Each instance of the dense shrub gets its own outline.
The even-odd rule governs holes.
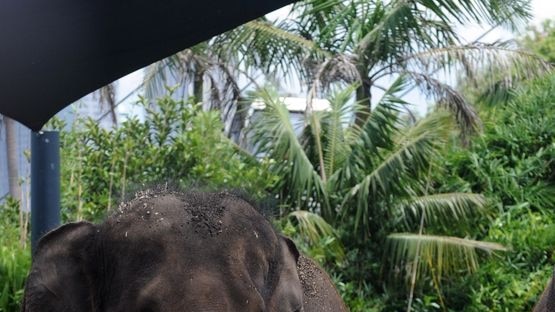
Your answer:
[[[60,129],[61,149],[62,218],[64,222],[82,219],[97,221],[121,200],[133,195],[134,190],[156,183],[166,183],[203,188],[227,187],[244,190],[254,197],[263,197],[276,178],[268,173],[263,164],[241,150],[221,134],[222,126],[217,112],[205,112],[192,102],[177,101],[168,96],[162,98],[151,108],[145,104],[147,111],[143,120],[134,117],[127,120],[114,129],[103,129],[92,119],[78,119],[68,132],[60,120],[53,120],[49,126]],[[9,201],[0,206],[0,294],[0,312],[18,312],[24,283],[30,264],[30,252],[27,233],[21,234],[17,202]]]
[[[475,220],[481,230],[474,234],[486,240],[500,242],[511,250],[495,255],[491,261],[481,267],[476,275],[458,283],[465,283],[461,291],[468,293],[468,298],[458,303],[458,310],[481,311],[530,311],[536,301],[551,273],[554,261],[553,252],[555,244],[555,103],[555,75],[536,81],[530,82],[516,91],[511,101],[494,106],[482,105],[481,114],[484,121],[484,132],[474,139],[468,150],[455,145],[445,156],[444,171],[437,181],[442,187],[481,193],[488,197],[490,209],[490,217]]]
[[[482,105],[480,113],[484,122],[483,132],[464,148],[454,139],[432,170],[424,170],[425,179],[415,180],[405,179],[401,186],[412,185],[414,191],[426,189],[436,193],[465,192],[483,194],[487,197],[486,214],[476,214],[467,223],[461,221],[426,225],[426,232],[497,242],[509,248],[507,252],[495,253],[472,275],[462,273],[442,277],[439,284],[425,275],[417,289],[412,307],[413,311],[530,311],[550,275],[555,260],[553,254],[555,243],[555,104],[555,77],[548,77],[542,80],[530,82],[515,93],[510,102],[495,106]],[[64,222],[79,219],[97,220],[135,189],[146,184],[168,181],[182,185],[241,188],[259,197],[284,185],[283,177],[269,172],[277,163],[256,160],[222,136],[222,126],[216,113],[203,111],[193,103],[177,101],[168,96],[159,100],[158,105],[152,108],[145,104],[147,111],[143,119],[130,118],[115,129],[104,129],[92,120],[79,120],[67,131],[62,130],[62,203]],[[330,265],[332,276],[345,300],[353,311],[406,311],[406,284],[402,282],[392,283],[384,270],[384,240],[388,233],[399,228],[415,231],[414,222],[406,228],[402,219],[392,213],[374,216],[369,237],[361,236],[349,214],[332,219],[335,230],[326,230],[321,223],[319,239],[305,239],[309,228],[303,228],[302,222],[312,219],[313,224],[324,221],[316,215],[322,211],[316,206],[304,214],[296,214],[298,207],[290,203],[281,211],[289,213],[276,223],[289,235],[296,237],[300,247],[322,263]],[[25,277],[30,264],[29,248],[22,243],[16,202],[7,202],[0,207],[0,286],[0,311],[17,311]],[[371,206],[389,208],[407,194],[390,192],[371,199]],[[330,187],[330,199],[335,202],[345,189],[337,193]],[[346,247],[344,253],[338,249],[337,238]],[[369,156],[364,145],[359,151],[361,156]],[[53,126],[63,128],[57,120]]]
[[[62,131],[62,199],[63,215],[65,220],[85,219],[92,220],[101,218],[105,212],[139,188],[152,184],[168,182],[179,186],[212,187],[221,187],[242,189],[257,197],[263,196],[265,191],[277,180],[267,172],[262,164],[235,145],[222,134],[222,125],[217,112],[202,111],[199,104],[174,100],[170,94],[158,100],[157,104],[153,106],[142,103],[146,110],[144,121],[134,116],[120,124],[117,128],[109,130],[102,128],[92,119],[78,120],[71,131]]]
[[[30,249],[26,241],[26,237],[25,232],[21,238],[21,233],[18,227],[20,223],[19,219],[18,204],[9,198],[6,202],[0,205],[0,302],[0,312],[6,312],[19,311],[19,307],[23,292],[23,288],[26,276],[30,266]]]

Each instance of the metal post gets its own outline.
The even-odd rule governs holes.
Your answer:
[[[60,155],[59,134],[57,131],[31,132],[31,236],[32,250],[34,251],[37,243],[41,236],[60,225]]]

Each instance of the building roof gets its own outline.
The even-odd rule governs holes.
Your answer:
[[[283,103],[287,108],[290,112],[305,112],[307,105],[307,98],[299,97],[280,97],[279,100],[283,102]],[[312,99],[312,107],[313,111],[324,111],[330,109],[330,104],[328,100],[324,99]],[[263,110],[266,106],[263,100],[259,99],[254,101],[251,105],[252,108],[256,110]]]

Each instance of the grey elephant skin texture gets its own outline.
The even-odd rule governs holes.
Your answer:
[[[555,312],[555,284],[554,286],[555,269],[553,274],[548,283],[538,302],[534,308],[532,312]]]
[[[32,267],[26,282],[22,311],[31,312],[68,311],[74,312],[129,311],[149,312],[168,311],[214,312],[227,311],[286,312],[309,311],[346,311],[342,305],[333,310],[320,310],[310,298],[304,298],[307,278],[303,282],[297,270],[300,255],[292,241],[276,232],[269,221],[248,201],[239,196],[225,192],[214,193],[192,192],[145,191],[137,193],[136,198],[122,205],[102,223],[97,225],[85,222],[67,224],[47,234],[40,241],[35,251]],[[323,269],[322,274],[309,277],[308,282],[322,289],[330,288],[337,293]]]
[[[303,290],[303,300],[304,312],[347,312],[348,310],[330,278],[324,270],[312,260],[301,254],[297,263],[297,270]]]

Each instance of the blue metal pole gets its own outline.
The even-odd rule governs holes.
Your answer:
[[[60,222],[60,153],[59,134],[57,131],[31,132],[31,236],[32,250],[34,251],[38,240],[47,232],[59,226]]]

